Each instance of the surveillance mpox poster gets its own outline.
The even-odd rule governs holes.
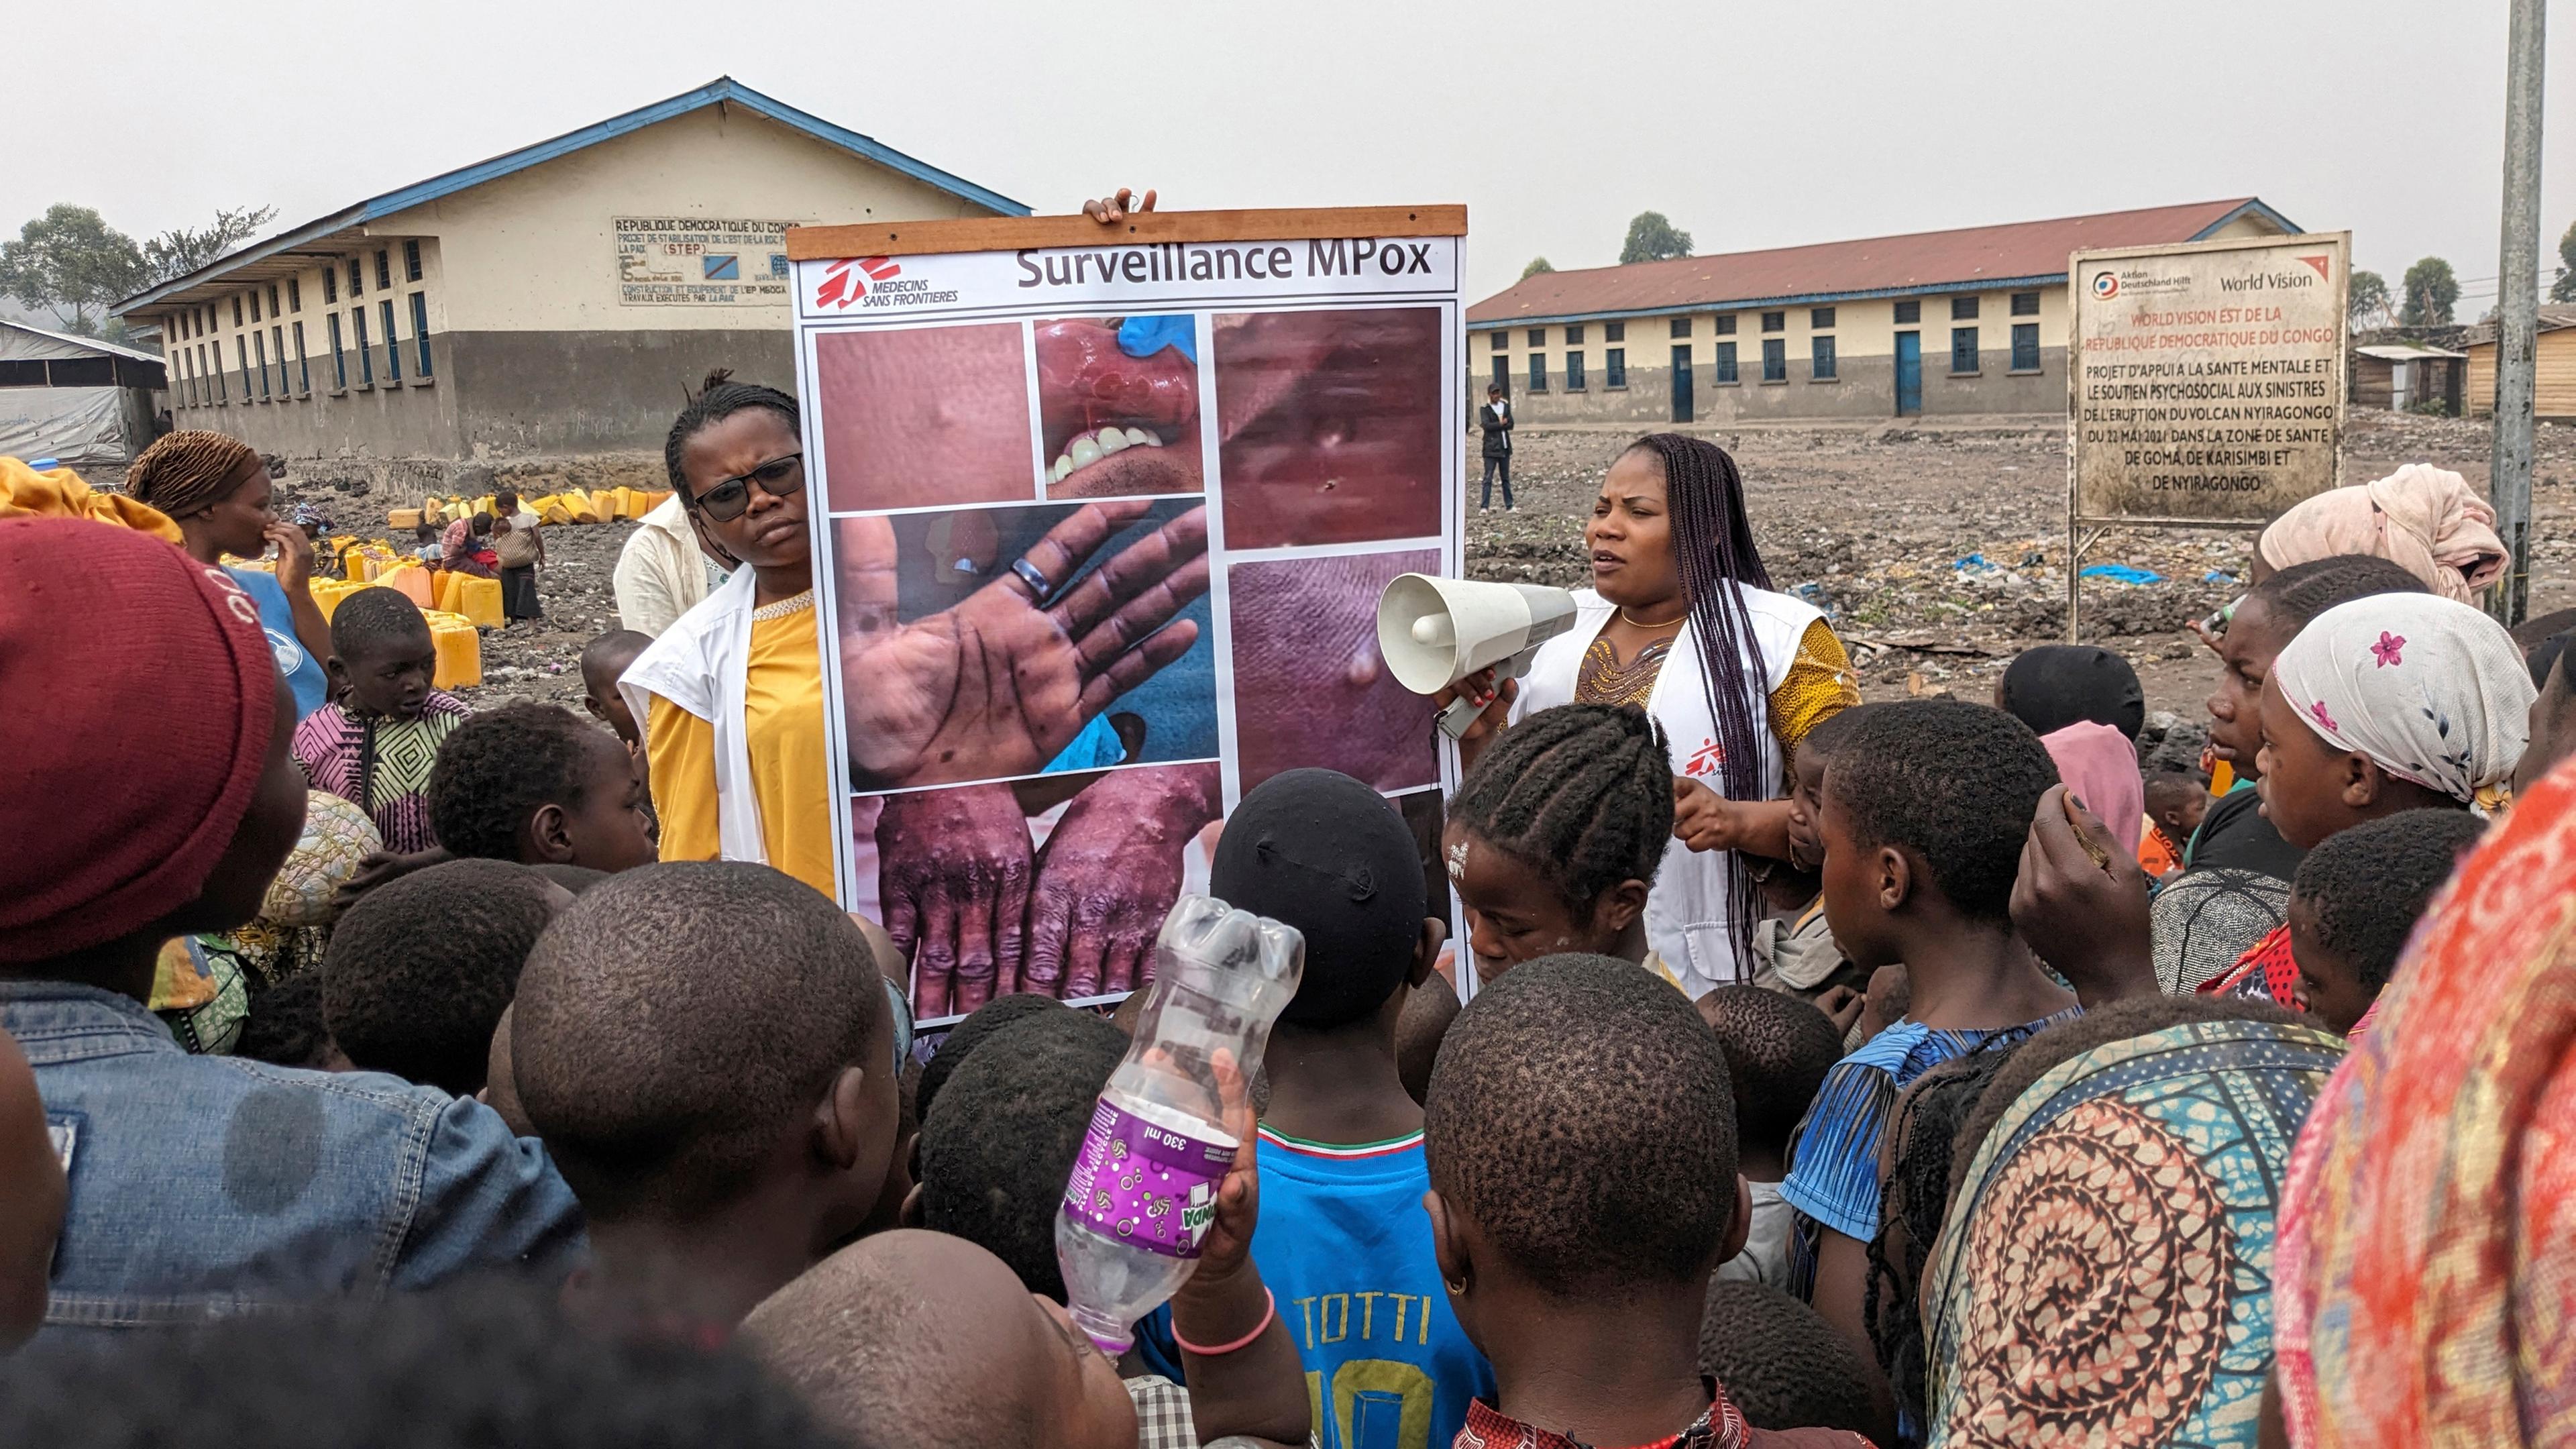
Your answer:
[[[1064,216],[806,228],[789,232],[807,483],[812,492],[843,906],[884,923],[910,959],[914,1014],[932,1028],[1012,991],[1105,1004],[1149,983],[1161,920],[1183,891],[1204,891],[1221,819],[1246,792],[1283,770],[1320,765],[1355,775],[1388,797],[1414,832],[1433,913],[1453,914],[1438,843],[1456,754],[1436,737],[1431,704],[1394,680],[1376,649],[1376,602],[1385,582],[1406,571],[1458,576],[1462,565],[1463,334],[1460,289],[1463,207],[1141,214],[1115,225]]]

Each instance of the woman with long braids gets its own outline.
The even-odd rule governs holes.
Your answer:
[[[1749,976],[1750,931],[1760,915],[1755,876],[1741,857],[1787,858],[1786,754],[1816,724],[1860,699],[1847,655],[1814,606],[1772,590],[1744,512],[1742,480],[1730,455],[1707,441],[1661,432],[1640,439],[1618,455],[1603,480],[1584,536],[1595,588],[1577,592],[1577,626],[1541,647],[1525,680],[1495,686],[1489,675],[1473,676],[1462,688],[1490,702],[1459,743],[1470,766],[1497,733],[1538,710],[1569,703],[1638,704],[1662,724],[1671,741],[1676,823],[1646,908],[1647,965],[1693,997]]]

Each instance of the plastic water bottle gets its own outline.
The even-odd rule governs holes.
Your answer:
[[[1205,896],[1185,895],[1169,913],[1157,940],[1155,973],[1128,1052],[1102,1094],[1069,1179],[1056,1229],[1056,1247],[1071,1316],[1103,1351],[1114,1356],[1133,1346],[1132,1324],[1171,1298],[1194,1270],[1220,1183],[1243,1145],[1226,1129],[1214,1064],[1217,1052],[1228,1051],[1248,1084],[1274,1022],[1298,988],[1304,946],[1298,930]]]

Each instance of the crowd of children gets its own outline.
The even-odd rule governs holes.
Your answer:
[[[522,703],[475,714],[432,686],[429,630],[401,593],[361,589],[338,603],[310,704],[277,636],[301,627],[187,545],[253,538],[266,474],[192,443],[155,459],[141,491],[185,512],[179,539],[80,519],[0,518],[0,678],[25,707],[0,716],[0,816],[17,845],[0,878],[0,1349],[0,1442],[74,1446],[598,1444],[1549,1449],[1862,1445],[2351,1443],[2374,1437],[2565,1443],[2570,1192],[2547,1148],[2569,1132],[2567,961],[2576,788],[2548,768],[2576,746],[2562,638],[2528,661],[2501,627],[2385,558],[2329,555],[2269,571],[2216,637],[2213,755],[2238,781],[2138,766],[2139,680],[2110,650],[2052,646],[2015,659],[1990,704],[1933,698],[1844,707],[1787,754],[1785,858],[1748,865],[1769,915],[1745,934],[1740,982],[1688,997],[1647,941],[1647,908],[1676,830],[1675,757],[1662,727],[1634,705],[1561,704],[1493,734],[1447,803],[1436,875],[1407,820],[1366,783],[1326,769],[1283,772],[1245,794],[1213,843],[1207,891],[1300,932],[1305,969],[1257,1064],[1219,1072],[1238,1156],[1211,1198],[1198,1268],[1115,1359],[1073,1324],[1054,1242],[1061,1197],[1130,1020],[1007,994],[916,1048],[892,940],[786,873],[742,861],[659,861],[640,730],[615,682],[649,640],[611,632],[583,653],[588,714]],[[2383,1385],[2437,1323],[2463,1343],[2514,1345],[2453,1384]],[[2443,1083],[2487,1105],[2402,1160],[2369,1154],[2392,1119],[2463,1111]],[[2386,1224],[2426,1201],[2481,1254],[2471,1273]]]

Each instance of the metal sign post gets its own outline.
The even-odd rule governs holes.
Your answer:
[[[2345,417],[2349,233],[2235,238],[2170,246],[2075,252],[2070,258],[2067,638],[2080,638],[2081,558],[2112,527],[2259,529],[2289,505],[2340,483],[2340,439]]]

